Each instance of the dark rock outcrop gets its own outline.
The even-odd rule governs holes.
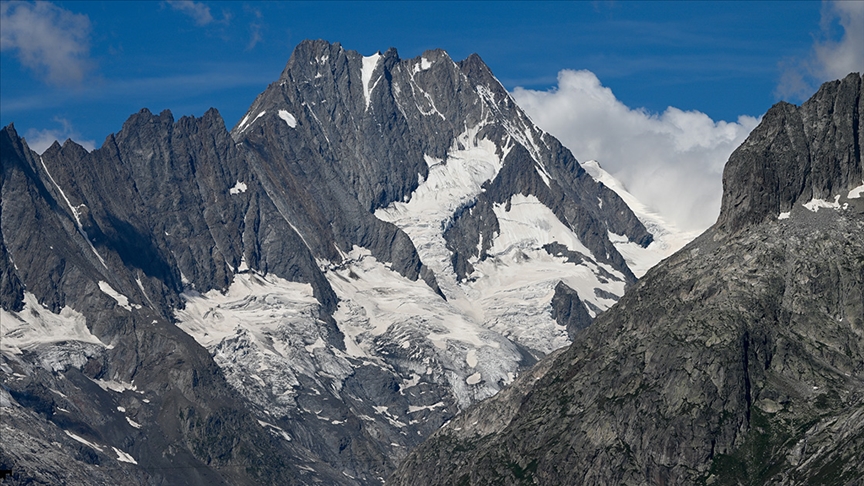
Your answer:
[[[554,295],[552,299],[552,316],[560,325],[564,325],[567,329],[568,334],[573,340],[578,332],[586,328],[591,324],[592,320],[583,303],[579,298],[578,293],[560,281],[555,288]]]
[[[825,83],[814,96],[800,107],[785,103],[778,103],[765,114],[763,121],[733,154],[724,170],[724,192],[718,226],[729,231],[736,231],[746,226],[777,217],[782,212],[787,212],[797,203],[805,203],[813,199],[825,199],[841,193],[843,189],[860,184],[864,171],[861,161],[861,152],[864,145],[864,130],[861,125],[864,101],[861,76],[853,73],[842,80]]]

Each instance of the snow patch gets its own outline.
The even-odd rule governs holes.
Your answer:
[[[413,73],[417,73],[421,71],[424,71],[428,69],[432,66],[432,62],[427,59],[424,57],[422,57],[420,62],[419,63],[414,65],[413,69]]]
[[[305,346],[306,351],[312,354],[314,354],[314,350],[317,349],[322,349],[326,347],[323,339],[319,336],[317,340],[312,344],[307,346]]]
[[[415,65],[414,69],[409,73],[410,79],[409,84],[415,102],[415,106],[420,114],[424,116],[427,116],[435,114],[439,116],[442,120],[446,120],[446,118],[437,108],[432,96],[417,83],[415,76],[420,70],[418,65]],[[419,92],[429,105],[429,110],[425,110],[416,102],[419,98],[416,94]],[[402,110],[401,104],[397,106]]]
[[[125,417],[128,423],[133,427],[137,429],[140,429],[142,425],[134,421],[130,418],[129,417]]]
[[[292,439],[288,433],[283,429],[275,425],[259,420],[257,420],[259,424],[263,427],[268,429],[272,433],[283,438],[283,439],[290,442]]]
[[[440,401],[432,405],[422,406],[409,406],[408,413],[414,413],[418,412],[422,410],[433,410],[436,408],[443,407],[446,405]]]
[[[243,182],[239,181],[237,181],[235,185],[231,188],[229,190],[229,194],[234,195],[246,192],[248,188],[247,184]]]
[[[133,307],[137,309],[141,309],[141,306],[136,304],[129,304],[129,299],[124,295],[114,290],[107,282],[103,281],[99,281],[98,286],[101,291],[115,300],[117,304],[128,311],[131,311]]]
[[[90,331],[86,325],[86,320],[83,315],[67,306],[63,307],[59,314],[55,314],[40,304],[34,294],[24,291],[24,308],[17,313],[0,308],[0,350],[14,354],[21,354],[23,350],[28,350],[44,344],[52,344],[67,341],[76,341],[95,344],[110,349],[95,336]]]
[[[291,128],[296,128],[297,124],[297,121],[293,114],[285,110],[279,110],[278,115],[281,119],[285,121],[287,125]]]
[[[847,194],[847,199],[852,199],[861,198],[864,193],[864,181],[862,181],[862,185],[856,187],[849,191],[848,196]]]
[[[476,368],[477,364],[478,364],[477,355],[477,351],[476,349],[473,349],[469,350],[466,356],[466,362],[470,368]]]
[[[127,390],[133,391],[137,391],[137,387],[132,383],[128,383],[120,381],[112,380],[106,380],[98,379],[96,380],[90,379],[95,383],[101,388],[106,391],[112,391],[118,393],[122,393]]]
[[[254,119],[252,119],[250,123],[249,118],[249,114],[246,115],[238,126],[238,128],[241,133],[247,129],[259,119],[266,114],[266,109],[257,114]]]
[[[362,62],[361,77],[366,105],[366,109],[368,110],[371,100],[370,96],[374,85],[370,86],[371,79],[375,69],[381,57],[382,57],[380,53],[376,53],[371,56],[363,57]]]
[[[116,448],[117,447],[111,447],[117,455],[117,460],[121,462],[131,463],[137,465],[137,461],[129,454],[123,451]]]
[[[475,385],[481,382],[481,377],[482,377],[481,373],[477,372],[467,377],[465,381],[469,385]]]
[[[838,210],[842,208],[839,202],[840,195],[836,195],[833,203],[828,201],[816,198],[812,199],[808,202],[803,204],[804,207],[810,211],[816,213],[820,208],[833,209]]]
[[[77,435],[64,429],[65,434],[71,438],[100,452],[103,452],[103,447],[100,446]]]
[[[789,212],[781,212],[778,216],[778,220],[782,220],[789,219],[791,216],[791,211]]]

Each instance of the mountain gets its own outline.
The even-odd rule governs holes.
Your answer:
[[[558,141],[533,125],[476,54],[457,64],[439,49],[405,61],[393,49],[367,57],[320,40],[298,44],[279,79],[266,88],[230,132],[215,109],[197,118],[141,110],[91,153],[69,140],[36,155],[11,125],[0,131],[0,305],[0,391],[0,469],[12,469],[10,484],[379,484],[418,443],[476,401],[492,396],[544,355],[566,345],[637,281],[622,253],[651,249],[654,236],[616,193],[590,176]]]
[[[410,454],[387,484],[695,484],[718,485],[757,484],[860,485],[864,480],[864,234],[864,170],[860,154],[864,143],[864,100],[861,74],[851,74],[842,80],[826,83],[801,107],[781,102],[770,109],[745,142],[730,157],[724,171],[722,210],[716,224],[680,251],[653,268],[613,306],[576,337],[570,347],[550,355],[500,393],[460,414]]]

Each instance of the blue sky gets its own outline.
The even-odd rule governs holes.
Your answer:
[[[218,108],[230,128],[241,118],[257,94],[278,77],[296,44],[307,38],[322,38],[367,55],[395,46],[403,58],[415,57],[430,48],[443,48],[457,61],[477,51],[508,90],[522,88],[523,99],[534,93],[559,93],[560,73],[589,71],[621,105],[652,118],[662,118],[668,107],[702,113],[714,121],[738,122],[741,115],[758,117],[781,98],[800,103],[821,82],[852,66],[864,71],[864,6],[863,2],[757,1],[709,2],[590,1],[578,2],[174,2],[1,2],[0,125],[12,124],[35,145],[66,136],[98,147],[108,134],[119,130],[127,117],[145,106],[155,113],[167,108],[177,116],[203,114],[210,106]],[[563,127],[541,126],[564,140]],[[529,112],[536,120],[545,114]]]

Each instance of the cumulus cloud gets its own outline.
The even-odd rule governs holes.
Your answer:
[[[80,83],[91,67],[89,39],[91,24],[88,16],[77,14],[47,2],[4,2],[0,4],[0,50],[13,52],[22,64],[50,83],[58,85]]]
[[[30,128],[26,133],[24,137],[29,147],[36,152],[41,155],[56,141],[62,144],[68,139],[72,139],[89,151],[95,150],[95,141],[91,140],[82,140],[79,132],[73,128],[72,124],[67,120],[56,116],[53,120],[62,126],[56,129],[45,129],[39,130]]]
[[[211,23],[214,19],[210,11],[210,7],[202,3],[189,0],[167,0],[167,4],[173,9],[181,12],[189,16],[195,21],[197,25],[202,26]]]
[[[722,189],[722,170],[730,154],[746,137],[759,121],[754,117],[740,116],[737,122],[714,121],[704,113],[668,107],[662,114],[649,113],[645,110],[627,107],[590,71],[562,70],[558,76],[558,86],[547,91],[537,91],[517,87],[512,94],[518,103],[540,127],[558,138],[581,161],[596,160],[609,172],[621,181],[633,195],[682,230],[702,230],[713,224],[719,212]]]
[[[780,97],[796,100],[802,100],[811,95],[822,82],[844,77],[851,72],[864,72],[864,2],[856,1],[833,1],[824,3],[821,14],[820,33],[815,37],[810,56],[804,59],[787,59],[781,62],[781,78],[775,93]]]

